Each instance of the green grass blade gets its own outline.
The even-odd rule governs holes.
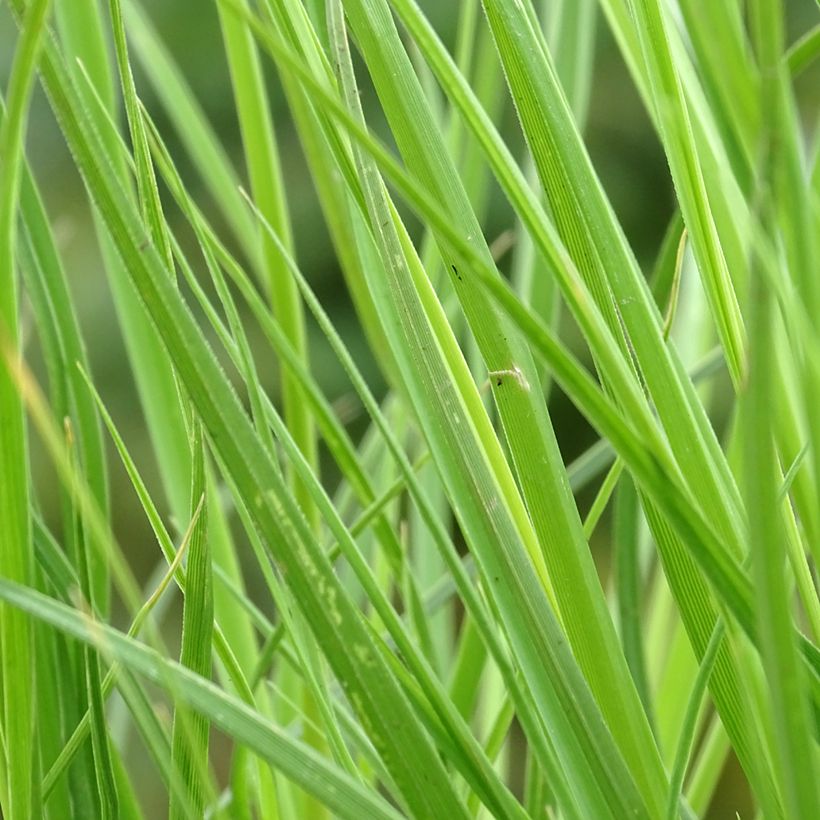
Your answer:
[[[750,55],[740,10],[728,4],[711,4],[703,8],[690,0],[681,0],[680,5],[686,31],[696,56],[698,71],[711,104],[710,109],[716,120],[734,172],[744,190],[750,190],[754,160],[754,136],[759,126],[760,112],[755,87],[758,77]]]
[[[118,816],[118,797],[114,774],[101,685],[102,675],[99,656],[93,647],[85,647],[82,658],[82,667],[90,717],[90,730],[93,755],[95,780],[99,797],[98,809],[100,817],[106,820],[112,820]],[[74,536],[72,540],[74,548],[80,587],[74,593],[80,595],[83,605],[94,611],[93,578],[89,557],[90,549],[88,544],[82,513],[75,508],[73,518]],[[73,476],[79,476],[73,430],[69,421],[65,421],[64,426],[68,455],[73,468]],[[71,496],[77,496],[77,490],[72,487]]]
[[[720,338],[726,352],[728,367],[737,389],[743,380],[744,328],[734,288],[714,222],[703,179],[703,173],[681,83],[676,71],[666,31],[665,13],[658,0],[631,0],[655,102],[662,138],[678,194],[682,212],[688,229]]]
[[[257,265],[259,252],[254,255],[258,242],[252,221],[248,217],[238,192],[240,180],[199,104],[168,49],[162,42],[144,11],[135,3],[127,2],[122,10],[134,55],[171,121],[177,134],[200,174],[212,197],[245,252],[251,255]]]
[[[579,517],[562,476],[564,470],[528,352],[516,334],[495,317],[487,326],[493,310],[480,295],[469,273],[450,273],[490,374],[520,370],[530,390],[504,390],[497,377],[490,380],[518,476],[550,576],[566,581],[553,587],[561,617],[583,669],[621,746],[627,753],[641,782],[661,800],[663,777],[657,756],[653,761],[651,734],[641,715],[625,664],[615,651],[613,629],[581,529]],[[423,111],[396,45],[390,50],[385,43],[394,43],[395,35],[378,3],[352,4],[346,8],[389,116],[399,103],[401,107],[391,123],[411,172],[431,185],[430,192],[451,214],[451,219],[489,264],[478,238],[478,227],[471,222],[451,170],[439,158],[442,154],[434,126]],[[437,43],[412,2],[392,3],[428,57],[435,52]],[[609,685],[613,677],[622,682],[617,688]],[[452,255],[454,266],[462,261]],[[574,628],[583,621],[585,630]],[[545,474],[542,464],[550,465]]]
[[[0,99],[0,239],[0,407],[12,413],[15,444],[0,451],[0,503],[20,515],[0,514],[0,530],[26,535],[0,557],[0,811],[16,818],[139,817],[166,806],[170,817],[302,817],[695,818],[719,809],[783,818],[819,814],[820,601],[813,576],[820,552],[820,332],[820,288],[813,274],[820,251],[820,142],[811,135],[817,22],[777,0],[699,7],[695,0],[599,0],[609,32],[598,32],[596,0],[472,0],[436,7],[413,0],[223,0],[196,19],[137,0],[80,0],[55,6],[51,30],[45,0],[8,0],[11,112]],[[669,173],[651,181],[657,215],[669,225],[632,219],[647,204],[650,180],[628,168],[634,144],[666,160]],[[84,349],[96,308],[113,298],[104,348]],[[196,51],[179,47],[179,25],[197,26]],[[35,71],[45,96],[27,111]],[[119,454],[109,493],[106,447]],[[10,634],[29,650],[18,658],[5,650]],[[53,188],[66,162],[75,187]],[[229,88],[228,98],[203,99],[209,88]],[[30,170],[22,137],[31,117]],[[7,727],[24,745],[15,756]]]
[[[806,675],[799,662],[794,636],[791,593],[783,569],[784,557],[781,546],[786,539],[779,501],[780,473],[773,444],[769,403],[774,381],[774,294],[763,274],[758,259],[753,271],[749,297],[750,333],[750,380],[740,408],[744,450],[744,484],[749,512],[750,552],[758,594],[763,670],[772,712],[774,741],[778,754],[775,762],[784,810],[790,816],[810,816],[820,811],[820,790],[812,771],[818,749],[811,734]],[[761,132],[758,193],[761,223],[773,236],[779,209],[775,199],[779,172],[783,166],[774,129],[778,121],[783,9],[777,0],[759,0],[752,7],[753,28],[762,74],[760,97],[764,114],[771,114]]]
[[[293,267],[292,271],[302,289],[304,298],[329,340],[352,380],[365,405],[390,446],[391,452],[399,464],[415,500],[422,512],[424,518],[456,579],[456,583],[470,614],[481,624],[482,636],[491,648],[500,667],[509,669],[505,651],[500,645],[487,621],[483,605],[479,603],[454,547],[441,525],[392,431],[389,422],[384,418],[350,354],[347,350],[297,268]],[[509,687],[517,699],[519,715],[527,728],[531,741],[537,744],[541,754],[550,759],[549,744],[543,745],[539,736],[540,727],[526,698],[522,698],[519,683],[514,675],[506,678]],[[566,795],[559,778],[554,787],[566,798],[564,805],[573,805],[573,800]],[[432,592],[429,601],[437,604],[442,598]],[[549,770],[557,775],[559,768],[555,760]]]
[[[370,198],[369,205],[371,221],[377,240],[381,245],[382,263],[385,267],[388,287],[395,291],[393,298],[399,303],[385,304],[385,308],[398,313],[398,325],[394,333],[408,334],[410,326],[414,328],[409,338],[418,333],[432,321],[430,340],[421,346],[421,357],[425,367],[432,371],[429,375],[406,362],[401,362],[406,380],[411,382],[420,378],[431,378],[437,387],[428,386],[422,389],[429,395],[442,390],[446,384],[454,378],[467,385],[461,380],[468,377],[451,371],[452,375],[442,372],[433,376],[436,368],[441,368],[444,362],[436,363],[436,357],[441,355],[438,351],[440,344],[448,357],[450,367],[464,367],[463,363],[447,335],[449,331],[436,311],[437,304],[423,273],[417,269],[412,257],[412,251],[403,235],[401,241],[398,235],[386,229],[395,217],[379,184],[367,182],[366,195]],[[461,487],[456,483],[451,484],[449,491],[463,503],[473,493],[485,494],[490,488],[481,488],[478,481],[486,479],[493,483],[499,479],[481,477],[482,472],[486,474],[486,468],[476,461],[470,466],[466,465],[456,472],[462,473]],[[543,688],[545,681],[539,681],[537,698],[544,697],[544,708],[554,709],[555,701],[547,708],[547,699],[556,695],[560,698],[561,687],[566,685],[563,676],[575,673],[562,665],[563,659],[551,658],[548,662],[545,658],[541,663],[547,663],[554,678]],[[557,626],[547,603],[546,597],[537,595],[531,582],[537,579],[529,569],[530,580],[519,574],[517,581],[520,585],[522,581],[527,585],[518,593],[519,601],[523,598],[527,606],[538,608],[543,614],[538,617],[543,619],[545,629]],[[497,584],[495,594],[500,596],[503,601],[507,594],[504,585],[511,580],[508,569],[499,565],[496,558],[479,554],[479,559],[492,562],[493,570],[485,565],[485,571]],[[483,409],[476,406],[471,411],[472,418],[468,417],[465,422],[454,426],[452,421],[447,421],[457,442],[475,424],[484,424]],[[500,498],[504,498],[506,504],[512,503],[513,499],[507,491],[493,503],[488,498],[484,503],[496,508],[497,519],[498,523],[493,522],[490,527],[497,528],[503,520],[504,507],[499,505]],[[517,381],[514,376],[509,376],[510,392],[528,393],[528,389],[522,381]],[[506,624],[509,638],[515,646],[518,637],[509,628],[514,619],[520,618],[520,614],[510,611]],[[354,88],[348,79],[346,90],[348,105],[356,107],[358,98]],[[604,772],[611,765],[616,765],[617,757],[608,753],[606,762],[596,762],[596,766],[601,765]],[[465,515],[461,524],[469,531],[479,520],[478,516],[472,519]],[[455,465],[451,462],[447,467],[449,474],[446,479],[448,483],[458,481],[453,469]],[[463,480],[469,475],[476,482],[475,489],[464,490]],[[599,787],[606,788],[606,779],[611,773],[606,773],[597,773]],[[375,172],[364,164],[362,173],[366,180],[373,179]],[[460,448],[461,452],[467,454],[473,452],[475,445],[465,443]],[[575,728],[574,732],[580,732],[574,738],[575,743],[582,742],[585,729]],[[525,677],[533,674],[534,670],[522,656],[525,670]],[[504,383],[507,376],[498,374],[492,380]],[[452,406],[447,408],[446,415],[451,419],[456,408]],[[398,349],[401,345],[394,343],[397,357],[402,355]],[[571,734],[562,737],[562,742],[570,742]],[[596,720],[588,711],[585,720]],[[436,435],[429,428],[425,430],[427,436]],[[418,411],[420,416],[429,412],[427,409]],[[523,646],[518,643],[517,651],[523,650]],[[405,254],[411,254],[410,258],[405,262]],[[580,708],[589,710],[589,706],[585,704]],[[420,293],[413,292],[415,288],[421,288]],[[494,495],[499,491],[494,489],[490,491]],[[554,720],[554,713],[550,711],[551,719]],[[444,407],[436,411],[441,414]],[[481,517],[487,516],[485,509]],[[585,753],[591,751],[586,746]],[[435,452],[436,448],[431,445],[431,449]],[[515,554],[508,553],[512,559]],[[341,70],[345,70],[343,62]],[[517,572],[522,573],[523,567]],[[359,161],[365,163],[365,158]],[[498,529],[499,534],[504,530]]]
[[[24,163],[23,148],[28,106],[43,34],[50,5],[47,0],[35,0],[27,10],[16,49],[6,97],[8,108],[0,126],[0,330],[4,363],[0,367],[0,487],[0,538],[5,546],[0,552],[0,576],[27,584],[33,581],[33,555],[29,503],[30,492],[27,459],[27,445],[23,405],[9,368],[9,360],[21,357],[18,311],[18,291],[15,261],[19,188]],[[4,609],[0,614],[2,705],[2,740],[5,748],[3,773],[3,814],[11,820],[29,820],[40,800],[30,773],[34,764],[34,714],[35,692],[30,685],[34,675],[35,653],[30,646],[33,634],[29,621],[22,613]]]
[[[590,0],[561,0],[556,3],[544,3],[545,13],[549,15],[548,36],[558,75],[578,126],[582,129],[587,118],[590,90],[594,73],[594,51],[597,11],[596,4]]]
[[[349,132],[374,156],[407,198],[425,218],[435,222],[437,228],[471,265],[473,272],[514,317],[537,350],[566,377],[566,385],[579,385],[580,393],[574,387],[568,388],[588,413],[600,400],[587,400],[591,390],[577,363],[570,363],[561,345],[557,346],[551,333],[523,307],[455,230],[441,210],[418,185],[402,171],[377,142],[337,108],[337,104],[327,97],[328,106],[344,123]],[[710,572],[715,580],[719,576],[723,579],[715,584],[719,594],[729,595],[739,617],[750,632],[754,631],[749,615],[748,590],[747,582],[739,579],[739,566],[718,547],[714,535],[708,535],[709,527],[697,513],[695,528],[701,530],[704,543],[711,543],[713,547],[706,547],[707,552],[712,553],[711,558],[699,555],[711,564]],[[282,60],[288,53],[272,41],[267,41],[268,45]],[[303,75],[303,80],[310,84],[318,99],[323,97],[323,90]],[[657,455],[668,467],[671,463],[661,445]],[[690,524],[676,516],[676,520],[688,534],[692,532]],[[633,406],[639,414],[646,417],[646,407],[639,402]],[[623,441],[621,434],[615,434],[614,440]],[[685,507],[691,502],[681,500]],[[611,360],[614,369],[618,362]],[[702,538],[695,538],[695,543],[699,543]],[[290,66],[297,71],[295,62]],[[646,463],[643,458],[636,463]],[[647,429],[652,430],[651,422]]]
[[[106,465],[96,410],[78,388],[75,361],[86,361],[86,355],[71,296],[66,285],[65,275],[39,192],[29,170],[25,167],[20,191],[21,233],[18,254],[27,292],[33,305],[38,335],[47,365],[54,419],[70,423],[77,461],[100,510],[108,510]],[[73,674],[76,665],[97,665],[92,652],[65,645],[62,636],[50,634],[41,638],[51,649],[42,648],[44,668],[61,668],[55,654],[62,653],[62,664],[73,671],[63,676],[63,685],[52,691],[57,704],[57,716],[45,716],[51,698],[45,691],[38,694],[38,711],[43,716],[37,736],[45,748],[53,742],[54,751],[44,751],[42,765],[48,765],[62,746],[61,725],[74,721],[76,712],[85,706],[82,693],[95,685],[93,669],[87,677]],[[76,541],[74,522],[76,511],[68,492],[62,494],[63,529],[69,554],[88,553],[88,562],[92,567],[90,597],[105,610],[107,598],[107,571],[98,551]],[[95,781],[95,768],[89,743],[80,762],[71,771],[77,782],[91,783]],[[67,783],[62,783],[60,796],[49,801],[49,811],[67,813]],[[75,788],[76,811],[98,814],[100,809],[84,803]],[[89,801],[97,800],[96,790],[82,790]],[[50,679],[54,673],[44,672],[44,679]]]
[[[667,820],[675,820],[679,815],[679,807],[683,785],[695,737],[699,716],[702,710],[704,697],[724,633],[723,623],[719,621],[701,661],[690,693],[681,727],[670,778],[670,788],[666,816]]]
[[[616,494],[613,527],[613,537],[615,553],[615,578],[621,639],[625,656],[646,713],[652,715],[651,697],[647,677],[641,623],[644,613],[641,595],[641,574],[639,558],[639,503],[634,484],[628,476],[623,476],[620,481]]]
[[[196,424],[192,439],[193,465],[191,498],[192,502],[192,516],[200,509],[190,540],[187,565],[180,664],[206,679],[210,676],[212,651],[213,603],[211,552],[207,532],[207,508],[203,504],[205,497],[205,450],[200,429]],[[210,784],[203,782],[203,776],[207,777],[208,763],[209,724],[206,716],[193,715],[178,706],[174,714],[172,749],[172,765],[185,785],[190,806],[196,814],[202,813]],[[179,818],[187,816],[185,805],[172,797],[168,817]]]
[[[142,405],[159,460],[165,491],[177,520],[186,520],[190,475],[190,456],[177,386],[158,339],[128,282],[117,254],[102,230],[100,244],[127,350],[136,381]],[[63,4],[57,4],[56,11],[66,59],[64,82],[72,80],[83,103],[112,159],[112,171],[130,192],[125,165],[117,151],[118,134],[110,119],[116,116],[115,91],[104,32],[105,28],[100,8],[92,0],[79,0],[68,13]],[[16,0],[12,6],[19,9],[21,4]]]
[[[42,72],[70,142],[107,223],[179,371],[179,375],[196,406],[221,461],[228,467],[241,494],[254,502],[251,511],[260,530],[272,534],[271,543],[278,544],[280,560],[285,562],[298,600],[336,673],[344,680],[360,716],[371,716],[369,726],[372,736],[409,803],[427,807],[450,807],[457,817],[460,811],[441,767],[430,781],[431,770],[426,769],[424,783],[408,758],[421,750],[433,761],[433,752],[378,654],[371,649],[368,664],[354,664],[346,649],[351,642],[370,648],[370,640],[350,602],[339,587],[324,555],[320,553],[292,499],[287,495],[269,459],[258,448],[251,426],[189,313],[152,249],[140,251],[144,235],[132,207],[110,180],[104,152],[82,119],[77,119],[73,91],[63,82],[50,53]],[[376,730],[389,716],[396,730],[386,735]],[[380,678],[383,685],[377,688],[367,686],[362,676]],[[335,605],[328,606],[327,595],[336,590]]]
[[[704,504],[719,506],[727,530],[731,530],[734,543],[740,542],[739,499],[701,406],[691,397],[691,387],[681,377],[679,363],[664,344],[658,313],[650,302],[642,276],[598,180],[560,92],[554,72],[543,45],[527,20],[517,17],[506,0],[486,4],[506,64],[508,81],[519,108],[523,127],[532,148],[561,239],[565,243],[623,354],[627,354],[623,334],[627,332],[630,345],[676,456],[680,459],[685,476],[689,474],[689,465],[695,463],[714,486],[707,495],[703,481],[694,489]],[[598,365],[607,381],[613,379],[613,372],[599,360]],[[571,307],[574,300],[564,284],[562,290]],[[529,77],[536,77],[538,81],[529,85]]]
[[[52,342],[43,341],[43,347],[52,350],[53,365],[50,371],[51,403],[57,419],[71,418],[83,470],[98,506],[105,514],[109,504],[105,456],[99,420],[95,408],[77,379],[79,375],[73,364],[80,361],[87,370],[87,353],[66,276],[38,187],[31,173],[26,168],[21,185],[20,205],[23,229],[20,247],[21,267],[28,293],[34,307],[39,335],[52,337]],[[102,604],[105,600],[106,590],[96,589],[96,600]]]
[[[180,665],[164,658],[144,645],[72,608],[10,581],[2,580],[0,584],[0,597],[61,630],[110,654],[131,670],[166,688],[170,694],[198,712],[211,718],[215,724],[255,751],[344,817],[353,819],[364,816],[388,820],[396,820],[400,815],[382,799],[321,758],[308,747],[293,739],[275,725],[259,716],[234,697],[225,694],[212,684]]]
[[[499,300],[506,310],[511,311],[541,355],[567,375],[567,385],[577,385],[580,371],[577,364],[572,364],[554,343],[551,333],[523,308],[452,226],[441,210],[418,185],[403,172],[380,144],[373,139],[339,107],[323,88],[302,72],[298,64],[281,45],[267,38],[265,44],[299,76],[343,123],[348,132],[372,154],[408,200],[425,218],[434,222],[438,229],[472,266],[474,271]],[[741,580],[739,566],[718,547],[718,542],[700,515],[692,512],[688,501],[677,499],[689,512],[681,516],[674,512],[674,520],[698,547],[696,555],[715,582],[715,589],[732,607],[748,634],[754,634],[754,627],[750,612],[748,581]],[[597,399],[589,403],[585,397],[589,395],[588,387],[583,387],[578,394],[573,386],[571,392],[588,413],[598,403]],[[814,670],[818,669],[817,657],[809,645],[803,642],[804,655]],[[634,408],[643,416],[647,410],[637,403]],[[625,441],[620,433],[616,433],[613,440]],[[648,481],[648,486],[659,486],[654,481]],[[639,458],[635,463],[639,465],[645,460]],[[676,434],[681,445],[680,430]],[[701,536],[692,536],[696,529]],[[590,324],[590,333],[595,326]],[[611,361],[613,368],[618,364]]]
[[[644,351],[649,363],[645,368],[657,387],[656,400],[666,415],[667,427],[676,450],[690,463],[695,455],[692,446],[693,436],[682,434],[687,425],[681,426],[682,420],[693,429],[696,441],[704,441],[707,463],[717,452],[711,429],[706,424],[702,409],[697,403],[692,404],[691,386],[679,382],[679,365],[673,360],[665,368],[662,363],[669,362],[668,353],[657,347],[660,340],[660,326],[656,337],[645,331],[652,326],[652,319],[640,326],[632,324],[637,317],[631,313],[632,304],[630,310],[624,313],[625,321],[636,328],[633,338],[635,345],[647,343],[656,350],[652,353]],[[679,546],[668,551],[672,566],[681,579],[679,588],[683,590],[691,586],[694,569],[691,561]],[[722,501],[721,508],[726,510],[725,504],[736,508],[737,500],[734,485],[729,477],[727,485],[715,484],[720,488],[713,494],[704,496],[702,480],[695,482],[695,490],[704,501],[712,505],[718,500]],[[691,616],[690,625],[698,639],[701,652],[705,647],[714,622],[701,621],[696,604],[692,601],[687,606]],[[744,742],[745,732],[737,695],[732,693],[732,686],[737,687],[737,675],[727,691],[727,704],[734,703],[736,734],[736,741],[747,749],[754,749],[755,745]],[[736,512],[722,515],[717,521],[729,527],[734,526],[733,541],[739,545],[740,541],[739,525]],[[635,294],[623,298],[638,305],[647,306],[645,293],[640,287],[636,290],[625,292]],[[748,630],[754,631],[754,623],[750,617],[749,600],[747,596],[747,603],[740,606],[746,610],[744,621]],[[721,562],[725,559],[718,555],[722,550],[717,541],[712,540],[711,553],[717,561]],[[386,162],[395,181],[402,175],[380,154],[380,161]],[[669,401],[675,390],[681,390],[684,397],[681,402]],[[700,581],[699,601],[708,601],[708,593]],[[716,472],[726,474],[725,462],[717,460]],[[627,268],[614,263],[610,271],[624,272]],[[689,405],[694,411],[690,416],[687,412],[681,413],[681,408]],[[716,468],[708,467],[709,474],[718,482],[723,481],[710,471]],[[608,353],[605,345],[599,349],[602,355]],[[700,431],[706,431],[705,440],[700,438]],[[574,290],[564,291],[574,298]],[[429,218],[430,210],[425,208],[425,215]],[[699,477],[703,474],[701,469],[696,473]],[[619,286],[628,285],[628,279]],[[564,188],[570,188],[572,184],[565,184]],[[402,185],[408,181],[402,178]],[[416,189],[414,197],[419,197]],[[720,592],[721,585],[715,587]],[[607,245],[611,250],[612,242]],[[740,598],[735,602],[740,605]]]
[[[230,68],[252,193],[262,212],[285,240],[287,247],[292,248],[291,229],[277,148],[263,75],[255,41],[245,21],[228,10],[219,2],[218,8]],[[287,268],[282,262],[278,252],[263,234],[261,241],[267,276],[266,284],[271,302],[286,335],[303,360],[307,362],[307,343],[303,313],[298,292]],[[286,420],[302,450],[314,468],[318,468],[314,428],[299,386],[290,376],[285,375],[281,381]],[[296,483],[296,492],[305,513],[315,523],[315,513],[305,489]]]
[[[817,24],[790,47],[786,55],[788,66],[792,77],[796,77],[808,68],[820,55],[820,24]]]
[[[340,543],[341,551],[355,570],[358,579],[367,593],[370,601],[389,630],[407,664],[417,677],[420,686],[436,711],[445,728],[463,748],[459,755],[467,758],[465,777],[474,777],[486,801],[488,796],[493,801],[496,811],[506,816],[515,817],[520,810],[507,791],[501,787],[489,773],[490,769],[465,724],[459,718],[433,673],[401,627],[387,600],[346,532],[326,499],[319,494],[319,489],[311,480],[303,464],[301,472],[306,485],[314,487],[316,502]],[[286,433],[278,422],[278,436],[284,438]],[[292,445],[286,444],[293,460],[296,456]]]
[[[163,216],[134,82],[131,73],[119,4],[112,1],[111,8],[118,66],[135,159],[124,148],[113,156],[119,156],[135,173],[140,204],[150,227],[151,237],[171,270],[170,240]],[[140,367],[146,368],[141,380],[154,386],[148,406],[149,416],[160,409],[164,415],[160,434],[174,437],[174,448],[158,447],[160,465],[167,483],[169,476],[176,475],[177,479],[171,499],[173,511],[178,520],[184,520],[185,511],[179,505],[187,495],[179,480],[190,457],[177,446],[182,442],[177,425],[185,426],[181,406],[178,413],[168,413],[169,409],[177,406],[175,399],[162,405],[160,398],[163,390],[169,389],[173,378],[165,378],[170,373],[164,363],[158,368],[140,359],[137,375],[139,384],[141,375]],[[247,674],[252,670],[255,649],[249,623],[236,611],[219,586],[215,592],[215,606],[221,622],[240,663]],[[220,504],[210,503],[209,537],[215,562],[224,569],[237,585],[243,584],[230,533]],[[98,112],[108,144],[113,149],[122,147],[122,140],[92,85],[87,88],[97,102],[101,102]],[[207,492],[213,502],[215,494],[213,480],[209,478]],[[226,637],[221,637],[220,642],[223,658],[227,648]],[[267,781],[267,771],[261,770],[260,777]],[[228,675],[237,678],[239,669]],[[174,382],[173,393],[178,394],[178,387]],[[193,127],[189,127],[188,134],[194,135]],[[198,122],[195,118],[189,126]]]

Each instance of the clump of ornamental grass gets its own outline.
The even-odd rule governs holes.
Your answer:
[[[0,127],[0,693],[0,811],[5,818],[140,818],[167,806],[169,817],[304,818],[667,818],[704,816],[716,795],[747,817],[820,817],[820,614],[815,569],[820,553],[820,153],[795,100],[793,80],[820,54],[818,27],[789,46],[783,0],[701,3],[685,0],[466,0],[452,6],[456,38],[446,38],[414,0],[215,0],[242,148],[231,158],[140,2],[9,0],[18,29]],[[26,158],[26,121],[35,85],[41,85],[88,197],[101,255],[96,283],[110,287],[139,402],[130,412],[146,430],[152,453],[137,452],[108,409],[89,362],[90,327],[78,319],[72,280],[40,192],[44,176]],[[641,269],[582,139],[596,50],[596,19],[613,36],[670,169],[676,208],[654,266]],[[327,234],[378,377],[348,344],[300,265],[295,238]],[[280,159],[282,117],[272,117],[269,88],[278,84],[324,220],[300,225]],[[154,538],[136,549],[157,568],[145,583],[112,520],[124,499],[109,490],[112,471],[126,474]],[[599,440],[570,465],[560,453],[547,397],[561,393],[587,421]],[[307,341],[317,339],[363,415],[355,429],[343,422]],[[510,231],[500,244],[487,232],[488,199],[505,200]],[[515,108],[517,134],[498,127],[506,108]],[[606,571],[593,560],[592,541],[609,556]],[[728,766],[743,786],[730,790],[720,776]]]

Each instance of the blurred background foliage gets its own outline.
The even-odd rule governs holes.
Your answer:
[[[96,383],[162,509],[162,496],[157,472],[98,249],[87,198],[41,89],[34,95],[26,149],[44,195],[77,306]],[[650,270],[675,204],[666,160],[604,19],[598,15],[593,74],[585,136],[592,160],[644,271]],[[268,82],[299,262],[372,385],[384,390],[344,285],[280,85],[269,63]],[[241,142],[215,5],[203,0],[141,0],[141,4],[175,59],[242,177]],[[109,461],[114,529],[139,580],[147,579],[156,565],[157,554],[151,531],[125,474],[112,451]],[[310,328],[310,352],[314,373],[356,439],[365,431],[365,418],[317,328]],[[135,61],[137,89],[165,137],[193,197],[219,228],[220,216],[186,158],[184,150],[143,73]],[[560,392],[550,396],[551,414],[566,462],[591,445],[595,435]],[[820,65],[815,65],[797,80],[796,91],[808,138],[816,140],[820,102]],[[35,479],[45,514],[57,515],[56,480],[35,439],[31,444]],[[714,818],[731,817],[742,802],[743,778],[729,765],[710,812]],[[418,0],[446,42],[454,43],[459,0]],[[490,242],[514,228],[512,213],[497,188],[492,188],[484,229]],[[0,3],[0,84],[6,85],[17,30],[6,8]],[[817,10],[814,0],[789,0],[789,40],[815,21]],[[266,354],[254,323],[248,323],[250,338],[259,344],[259,374],[275,400],[278,382],[275,356]],[[500,130],[519,157],[523,152],[523,142],[509,98],[504,96]],[[22,306],[27,358],[43,381],[45,376],[27,305]],[[364,108],[371,127],[388,137],[376,99],[361,71]],[[720,418],[722,390],[728,396],[729,382],[719,380],[713,396],[715,415]],[[169,221],[186,234],[169,198],[165,197]],[[578,500],[583,512],[598,488],[592,485]],[[328,459],[323,473],[329,487],[336,484]],[[608,544],[606,525],[598,528],[599,543]],[[608,555],[599,549],[599,563],[605,575]],[[164,811],[165,797],[158,793],[157,811]],[[168,623],[175,624],[180,613],[171,610]],[[563,332],[571,341],[574,330],[567,325]],[[169,628],[171,643],[179,629]]]

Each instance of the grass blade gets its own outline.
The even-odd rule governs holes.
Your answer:
[[[211,669],[213,614],[212,570],[210,547],[207,534],[207,509],[203,504],[205,497],[205,455],[201,432],[197,424],[192,439],[193,463],[192,486],[192,516],[199,511],[190,540],[188,555],[180,664],[207,679]],[[207,776],[209,729],[207,717],[190,713],[177,707],[174,716],[172,748],[172,763],[187,791],[187,802],[196,814],[202,813],[209,784],[202,782],[203,775]],[[172,798],[168,817],[175,818],[188,816],[185,803]]]
[[[23,166],[23,147],[28,107],[43,34],[50,5],[48,0],[36,0],[27,8],[16,50],[6,97],[8,108],[0,126],[0,344],[4,350],[0,367],[0,492],[0,538],[5,546],[0,552],[0,576],[27,584],[33,581],[33,557],[29,503],[29,483],[26,433],[22,402],[7,363],[21,356],[18,311],[18,290],[15,267],[15,251],[17,236],[17,206]],[[3,757],[2,813],[11,820],[25,820],[32,817],[39,802],[30,773],[35,764],[33,731],[35,694],[32,690],[35,656],[31,646],[33,634],[29,621],[22,613],[4,609],[0,614],[2,702],[2,739],[6,751]]]
[[[264,215],[285,239],[286,246],[292,247],[291,230],[276,143],[263,75],[255,41],[245,21],[231,12],[226,12],[220,2],[218,7],[233,84],[252,192]],[[305,333],[303,311],[297,290],[277,251],[263,234],[261,240],[267,275],[266,285],[273,305],[286,336],[303,360],[307,361],[307,342]],[[287,375],[281,381],[286,420],[302,450],[314,468],[318,468],[315,435],[302,393],[297,383]],[[297,483],[295,488],[302,507],[311,522],[315,524],[315,512],[306,490]]]
[[[344,817],[353,819],[364,816],[388,820],[397,820],[400,815],[380,797],[365,789],[338,769],[327,763],[308,747],[294,740],[273,724],[265,720],[234,697],[225,694],[213,685],[182,666],[164,658],[154,651],[106,625],[78,612],[72,608],[10,581],[0,579],[0,598],[47,622],[77,639],[95,645],[101,652],[107,652],[133,671],[168,689],[169,693],[200,713],[212,719],[215,724],[236,737]]]

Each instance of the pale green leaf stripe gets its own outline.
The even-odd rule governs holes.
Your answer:
[[[509,323],[501,318],[471,276],[452,267],[461,263],[439,232],[440,247],[452,280],[489,372],[520,372],[530,389],[515,389],[513,383],[490,379],[526,505],[540,545],[549,578],[562,580],[551,585],[564,628],[604,715],[650,806],[661,807],[665,789],[665,779],[649,728],[620,651],[568,485],[530,351]],[[420,92],[386,5],[381,0],[346,0],[345,7],[400,149],[412,174],[425,182],[458,231],[491,267],[492,261],[475,218],[444,148],[444,143],[421,98]],[[394,4],[405,9],[410,4]]]
[[[644,455],[637,457],[645,449],[639,445],[637,449],[626,443],[630,438],[641,439],[620,421],[614,430],[609,423],[617,418],[609,411],[603,411],[602,398],[587,376],[581,376],[582,370],[553,338],[549,330],[520,303],[503,283],[475,257],[464,241],[453,231],[447,237],[472,263],[474,271],[521,327],[535,347],[556,370],[565,388],[583,410],[611,440],[637,476],[644,475],[648,489],[669,489],[668,475],[664,481],[653,481],[649,477],[658,466],[650,467]],[[657,499],[692,547],[696,547],[695,556],[714,583],[714,591],[726,601],[751,638],[756,632],[752,615],[751,590],[748,581],[736,563],[719,548],[717,537],[684,495],[673,494],[675,500],[670,507],[664,493]],[[385,165],[426,217],[437,221],[440,230],[447,234],[447,222],[435,205],[426,200],[417,187],[386,159],[377,145],[347,123],[351,130]],[[801,639],[802,650],[815,675],[820,667],[817,648],[805,639]]]
[[[152,247],[142,249],[146,238],[137,216],[122,189],[116,185],[103,149],[83,118],[77,116],[77,101],[54,48],[48,47],[42,65],[42,75],[64,133],[95,200],[139,292],[204,423],[214,447],[244,498],[249,499],[256,526],[276,545],[295,594],[333,668],[410,807],[422,815],[444,812],[456,818],[464,813],[428,738],[424,735],[407,702],[364,629],[361,617],[345,594],[292,498],[288,495],[267,455],[260,448],[249,421],[189,312]],[[352,644],[363,649],[367,662],[355,661],[348,650]]]
[[[0,599],[50,624],[57,629],[110,655],[128,668],[167,690],[172,696],[208,718],[223,731],[251,749],[342,816],[354,820],[366,817],[381,820],[397,820],[402,816],[373,791],[365,787],[237,699],[181,665],[164,658],[160,654],[118,631],[38,592],[7,580],[0,579]]]
[[[14,579],[28,585],[33,579],[33,555],[31,531],[26,430],[22,402],[9,369],[11,362],[21,356],[18,314],[18,290],[16,272],[17,211],[28,105],[50,4],[47,0],[34,0],[27,9],[16,48],[7,91],[8,109],[0,127],[0,541],[0,577]],[[0,812],[10,820],[30,820],[39,801],[30,771],[34,765],[34,706],[36,693],[33,687],[35,654],[31,645],[33,633],[28,620],[22,613],[4,607],[0,613],[0,680],[2,684],[2,713],[0,717],[0,733],[4,745]]]

